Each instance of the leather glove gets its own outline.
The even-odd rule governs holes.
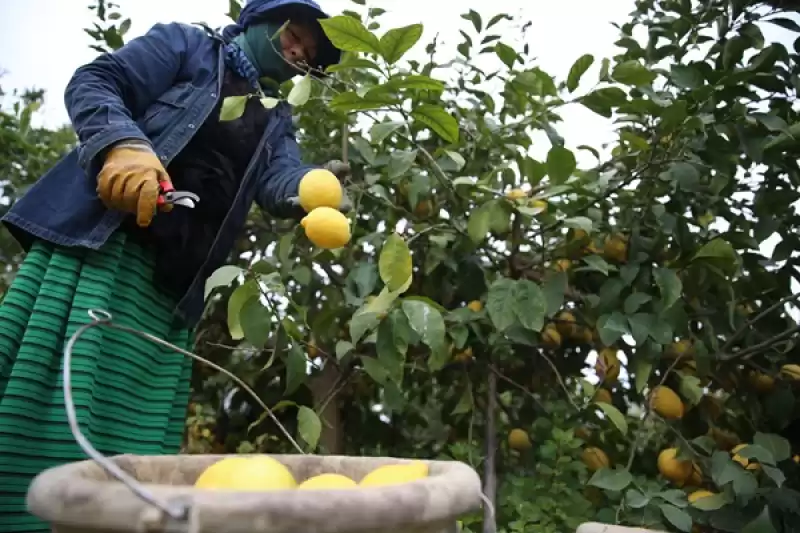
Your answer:
[[[350,175],[351,169],[349,164],[338,160],[331,160],[321,167],[333,173],[342,183]],[[286,202],[293,211],[297,211],[297,217],[302,218],[306,214],[300,204],[299,197],[294,196],[287,199]],[[342,199],[338,210],[343,213],[349,213],[353,207],[352,202],[344,189]]]
[[[166,203],[159,208],[157,204],[161,189],[161,183],[171,183],[169,176],[156,155],[146,143],[127,143],[123,142],[113,147],[107,155],[103,166],[98,176],[97,192],[106,207],[136,214],[136,222],[141,227],[149,226],[158,208],[165,212],[170,211],[173,206]]]

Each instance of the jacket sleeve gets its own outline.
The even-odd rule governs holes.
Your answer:
[[[287,200],[298,195],[299,182],[308,171],[321,167],[314,165],[304,164],[301,159],[299,147],[295,135],[295,130],[290,121],[283,133],[272,147],[272,152],[264,173],[261,177],[256,195],[256,201],[260,208],[278,218],[300,218],[305,214],[301,207],[290,204]]]
[[[191,49],[186,25],[177,23],[155,25],[145,35],[135,38],[115,52],[103,54],[75,71],[65,91],[65,102],[71,121],[80,141],[79,163],[90,176],[107,148],[121,140],[137,140],[150,143],[135,121],[154,101],[171,87],[182,71],[187,51]]]

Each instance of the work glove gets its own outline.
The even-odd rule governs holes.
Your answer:
[[[165,212],[172,210],[172,204],[157,205],[162,183],[171,184],[168,174],[156,155],[148,144],[123,142],[113,147],[109,152],[97,179],[97,193],[106,207],[135,214],[137,225],[141,227],[149,227],[158,209]]]
[[[341,183],[350,176],[351,168],[349,164],[338,160],[330,160],[322,167],[335,175]],[[306,214],[301,205],[298,196],[292,196],[287,199],[286,203],[295,214],[296,218],[302,218]],[[349,198],[345,190],[343,190],[342,199],[338,210],[343,213],[349,213],[353,207],[352,202]]]

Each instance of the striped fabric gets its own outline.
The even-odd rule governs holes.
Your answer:
[[[150,282],[154,263],[142,248],[119,231],[98,251],[57,247],[41,241],[34,245],[0,307],[0,532],[48,531],[48,526],[26,512],[25,499],[29,483],[38,472],[53,466],[86,458],[74,441],[67,424],[62,393],[62,353],[66,340],[82,325],[89,321],[88,309],[103,309],[112,313],[115,323],[142,330],[189,350],[193,332],[170,323],[171,303]],[[88,330],[75,347],[72,363],[73,392],[82,431],[98,450],[107,455],[126,453],[145,455],[178,453],[182,437],[189,393],[190,359],[128,333],[101,327]]]

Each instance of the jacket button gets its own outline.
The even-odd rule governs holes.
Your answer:
[[[194,129],[195,127],[195,125],[193,124],[189,124],[187,127],[190,129]]]
[[[164,154],[162,154],[158,157],[162,160],[166,160],[167,158],[168,157]]]
[[[211,95],[211,97],[216,98],[217,94],[214,92],[212,92]]]

